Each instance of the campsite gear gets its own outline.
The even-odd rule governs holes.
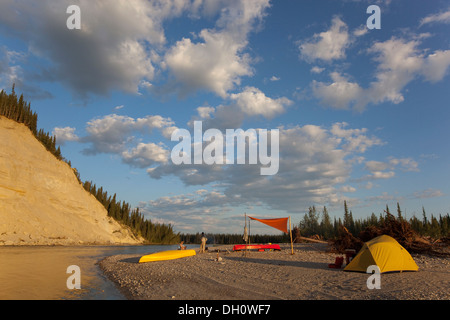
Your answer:
[[[285,218],[265,219],[260,219],[254,218],[249,216],[250,219],[255,220],[270,226],[279,230],[283,232],[288,233],[287,224],[289,218]]]
[[[354,257],[356,254],[356,250],[352,249],[345,249],[346,261],[346,265],[348,265]]]
[[[164,251],[151,254],[143,256],[140,258],[139,263],[158,261],[169,260],[177,259],[185,257],[192,256],[196,255],[196,254],[195,250],[167,250],[169,251]]]
[[[265,219],[259,219],[252,217],[248,216],[251,220],[255,220],[270,226],[279,230],[283,232],[288,233],[288,231],[290,235],[291,247],[291,254],[293,255],[294,253],[292,235],[291,221],[291,217],[290,216],[286,218]],[[289,232],[288,230],[287,223],[289,223]]]
[[[367,268],[372,265],[377,265],[379,268],[381,273],[395,271],[418,271],[418,267],[417,265],[407,250],[400,245],[394,238],[386,235],[381,235],[365,243],[363,247],[347,266],[345,267],[344,271],[348,271],[367,272]]]
[[[328,264],[329,268],[333,268],[340,269],[343,263],[343,259],[345,258],[342,257],[336,257],[335,263],[333,264]]]
[[[234,245],[233,247],[233,251],[249,250],[256,249],[264,251],[264,250],[268,249],[277,250],[281,250],[280,246],[277,244],[253,244],[249,245],[241,244],[239,245]]]

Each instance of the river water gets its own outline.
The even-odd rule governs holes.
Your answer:
[[[114,284],[105,277],[96,263],[108,256],[120,254],[145,254],[167,250],[177,249],[178,245],[152,245],[150,246],[83,246],[79,247],[49,246],[0,247],[0,300],[73,300],[121,300],[125,299],[117,289]],[[74,273],[67,273],[68,267],[74,265],[78,266],[80,271],[81,289],[68,289],[67,281]]]

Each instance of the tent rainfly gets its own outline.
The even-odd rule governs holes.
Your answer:
[[[418,267],[417,265],[407,250],[402,246],[392,237],[385,235],[381,235],[365,243],[364,245],[358,253],[353,259],[344,269],[344,271],[366,272],[368,267],[372,265],[377,265],[379,268],[381,273],[385,272],[402,271],[418,271]]]

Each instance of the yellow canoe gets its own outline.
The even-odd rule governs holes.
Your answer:
[[[196,251],[194,250],[167,250],[169,251],[164,251],[151,254],[143,256],[140,258],[139,263],[158,261],[170,260],[182,258],[196,255]]]

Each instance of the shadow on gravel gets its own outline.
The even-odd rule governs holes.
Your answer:
[[[336,269],[328,269],[328,265],[325,263],[314,262],[294,261],[275,260],[267,259],[261,259],[245,257],[224,257],[224,260],[227,259],[236,261],[253,263],[268,264],[282,266],[290,266],[307,268],[314,269],[319,269],[338,270]]]
[[[132,257],[126,258],[119,260],[119,262],[123,262],[127,263],[138,264],[140,259],[140,256],[136,256],[138,257]]]

